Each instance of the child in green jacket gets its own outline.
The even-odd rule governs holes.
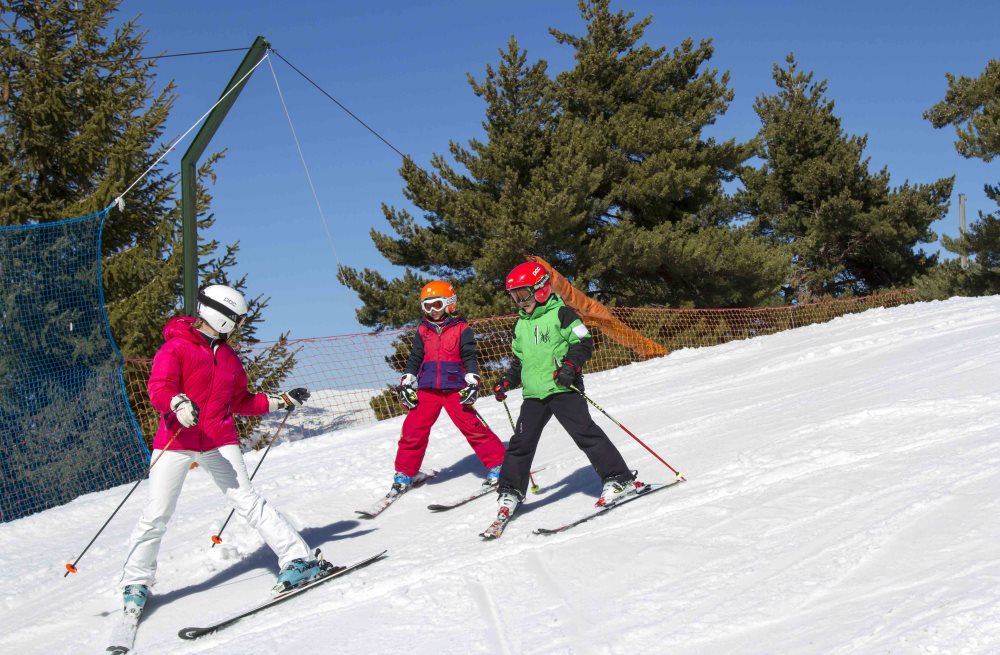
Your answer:
[[[519,309],[519,318],[515,324],[512,349],[515,356],[508,371],[493,390],[497,401],[505,400],[507,391],[519,383],[523,384],[523,401],[513,437],[510,441],[501,469],[498,487],[500,507],[497,518],[509,517],[525,497],[531,464],[543,429],[553,414],[587,457],[604,484],[597,506],[612,504],[638,491],[637,471],[630,470],[617,448],[591,417],[584,397],[570,389],[571,385],[583,391],[582,368],[593,352],[592,338],[576,312],[564,304],[560,296],[552,292],[549,276],[542,266],[527,261],[511,270],[506,281],[507,292]]]

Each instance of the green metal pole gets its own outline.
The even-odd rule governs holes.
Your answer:
[[[181,174],[183,246],[184,310],[187,315],[194,315],[198,284],[197,215],[196,181],[198,161],[245,85],[247,80],[242,79],[263,59],[270,45],[264,37],[258,35],[228,84],[221,95],[226,97],[209,114],[181,161]],[[239,87],[226,95],[238,83]]]

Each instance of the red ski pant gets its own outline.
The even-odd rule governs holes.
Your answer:
[[[411,476],[417,473],[425,455],[429,440],[430,431],[443,408],[459,430],[465,437],[483,465],[488,469],[503,464],[505,449],[498,436],[485,426],[471,407],[461,405],[458,390],[418,390],[418,406],[409,412],[403,424],[395,462],[395,470]]]

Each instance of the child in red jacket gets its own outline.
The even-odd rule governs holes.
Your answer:
[[[484,484],[495,485],[505,453],[503,443],[479,418],[472,406],[478,396],[479,374],[474,333],[463,318],[456,315],[457,296],[454,287],[446,281],[436,280],[424,286],[420,294],[424,319],[417,330],[398,390],[401,403],[410,410],[403,424],[395,462],[396,473],[388,496],[405,492],[420,468],[428,445],[430,430],[443,408],[465,437],[487,471]]]

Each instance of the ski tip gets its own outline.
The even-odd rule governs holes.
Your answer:
[[[440,512],[446,510],[451,508],[448,506],[437,504],[427,505],[427,509],[433,512]]]
[[[181,629],[178,633],[178,635],[181,639],[188,640],[192,640],[201,636],[209,631],[203,628],[190,627]]]
[[[375,515],[370,513],[366,511],[356,510],[355,512],[360,518],[369,519],[374,519]]]

